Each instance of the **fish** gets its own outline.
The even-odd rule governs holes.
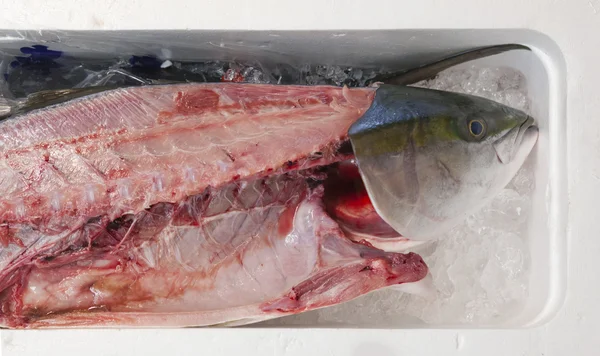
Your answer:
[[[355,88],[261,85],[225,83],[142,86],[105,91],[24,114],[0,123],[1,210],[0,261],[0,322],[8,327],[129,326],[197,326],[230,323],[251,318],[277,317],[342,302],[387,286],[421,281],[427,274],[427,266],[417,254],[388,252],[348,239],[323,206],[325,173],[319,168],[350,159],[346,131],[370,106],[377,88]]]
[[[397,90],[381,84],[363,88],[317,86],[222,83],[189,83],[141,86],[95,91],[76,98],[48,93],[53,105],[27,109],[0,123],[0,289],[0,325],[11,328],[194,326],[236,326],[335,305],[383,288],[417,284],[427,279],[428,267],[418,254],[400,249],[413,238],[377,209],[381,199],[372,190],[370,171],[381,173],[369,165],[369,157],[382,158],[367,149],[381,131],[398,132],[393,118],[399,107],[391,102],[392,126],[375,123],[375,135],[367,128],[375,110],[388,107],[384,100]],[[384,152],[388,163],[404,154],[407,145],[394,145]],[[490,123],[517,124],[495,113],[507,109],[503,106],[491,106]],[[416,88],[403,88],[406,94],[425,106],[429,100]],[[465,155],[478,158],[477,141],[467,141]],[[458,96],[438,105],[451,107],[468,97]],[[440,139],[426,143],[430,149],[440,148]],[[461,115],[447,120],[457,125],[465,120]],[[489,107],[491,103],[474,101],[468,105]],[[499,153],[504,160],[513,156],[510,150]],[[420,127],[432,127],[426,119]],[[384,134],[384,142],[395,138]]]

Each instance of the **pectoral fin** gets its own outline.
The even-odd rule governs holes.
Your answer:
[[[397,85],[408,85],[416,83],[420,81],[434,78],[440,72],[454,66],[470,61],[498,54],[512,50],[529,50],[531,49],[523,45],[515,44],[504,44],[478,48],[459,53],[432,63],[404,71],[380,76],[373,79],[370,83],[380,82]]]

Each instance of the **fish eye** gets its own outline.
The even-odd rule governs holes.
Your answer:
[[[474,137],[476,138],[480,138],[484,135],[485,131],[485,123],[481,120],[470,120],[468,124],[469,133]]]

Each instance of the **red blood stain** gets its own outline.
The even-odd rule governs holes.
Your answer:
[[[229,69],[221,78],[222,83],[223,82],[230,82],[239,83],[244,81],[244,76],[237,70]]]
[[[299,167],[299,163],[297,159],[296,161],[288,161],[286,164],[286,168],[290,170],[294,170],[298,168]]]
[[[293,226],[293,222],[296,210],[296,205],[292,205],[287,207],[286,208],[279,218],[278,225],[278,232],[279,236],[287,236],[292,230]]]
[[[324,200],[327,212],[331,216],[341,225],[346,227],[356,232],[360,232],[379,237],[397,237],[400,235],[379,216],[374,207],[363,183],[357,166],[348,162],[342,162],[328,174],[328,178],[325,183],[325,195]]]
[[[183,115],[196,113],[200,113],[204,111],[218,108],[219,95],[212,90],[206,89],[201,89],[189,92],[179,92],[175,98],[176,106],[175,110],[177,114],[181,114]]]
[[[175,106],[174,111],[161,111],[158,116],[158,121],[163,122],[177,115],[185,115],[198,114],[217,109],[219,105],[219,95],[212,90],[208,89],[200,89],[187,92],[178,92],[175,98]]]
[[[0,243],[2,246],[3,247],[8,247],[10,242],[9,230],[8,225],[4,226],[1,226],[0,229]]]
[[[129,176],[130,172],[129,170],[121,168],[112,168],[108,170],[103,174],[107,177],[107,178],[112,179],[124,178]]]
[[[26,247],[25,246],[22,241],[18,238],[14,236],[14,235],[10,230],[9,226],[7,225],[2,225],[4,226],[0,226],[0,245],[5,248],[9,246],[11,244],[15,244],[22,248]]]
[[[366,240],[362,239],[363,240],[358,241],[359,244],[372,248],[375,248],[371,243]]]
[[[42,198],[42,197],[37,196],[39,197],[28,197],[25,202],[26,206],[27,204],[31,209],[35,209],[43,206],[44,202]]]

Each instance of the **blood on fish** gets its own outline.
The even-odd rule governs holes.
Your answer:
[[[130,173],[130,171],[129,170],[118,167],[116,168],[111,168],[107,170],[104,174],[107,178],[112,179],[116,179],[123,178],[127,177]]]
[[[358,168],[355,164],[348,162],[341,162],[335,166],[335,168],[329,170],[328,178],[325,182],[325,195],[324,200],[327,212],[342,226],[354,232],[366,234],[378,237],[399,237],[400,235],[388,224],[380,217],[372,203],[367,192],[359,172]]]
[[[161,111],[158,118],[160,123],[166,123],[166,120],[178,115],[184,115],[201,114],[207,111],[217,109],[219,105],[219,95],[212,90],[208,89],[197,89],[186,92],[178,91],[174,99],[175,105],[174,111]]]
[[[244,77],[240,72],[239,70],[229,69],[222,75],[221,80],[221,82],[230,82],[239,83],[243,82],[245,78]]]
[[[190,203],[186,202],[179,205],[174,214],[172,224],[174,226],[199,226],[197,216],[195,216],[193,207]]]
[[[288,161],[286,164],[288,169],[292,170],[298,168],[299,166],[299,164],[297,160],[295,161]]]
[[[375,247],[370,242],[364,239],[361,239],[361,240],[356,243],[358,243],[365,246],[370,247]]]
[[[283,212],[280,216],[278,222],[278,232],[279,236],[286,236],[292,231],[293,225],[294,215],[295,217],[296,206],[288,206]]]
[[[178,92],[175,101],[176,105],[175,112],[177,114],[185,115],[204,112],[205,110],[217,108],[219,103],[219,95],[212,90],[208,89],[200,89],[187,92]]]
[[[5,248],[14,243],[21,247],[25,247],[20,239],[14,237],[14,236],[11,232],[9,227],[8,224],[3,224],[5,225],[0,225],[0,244]]]

